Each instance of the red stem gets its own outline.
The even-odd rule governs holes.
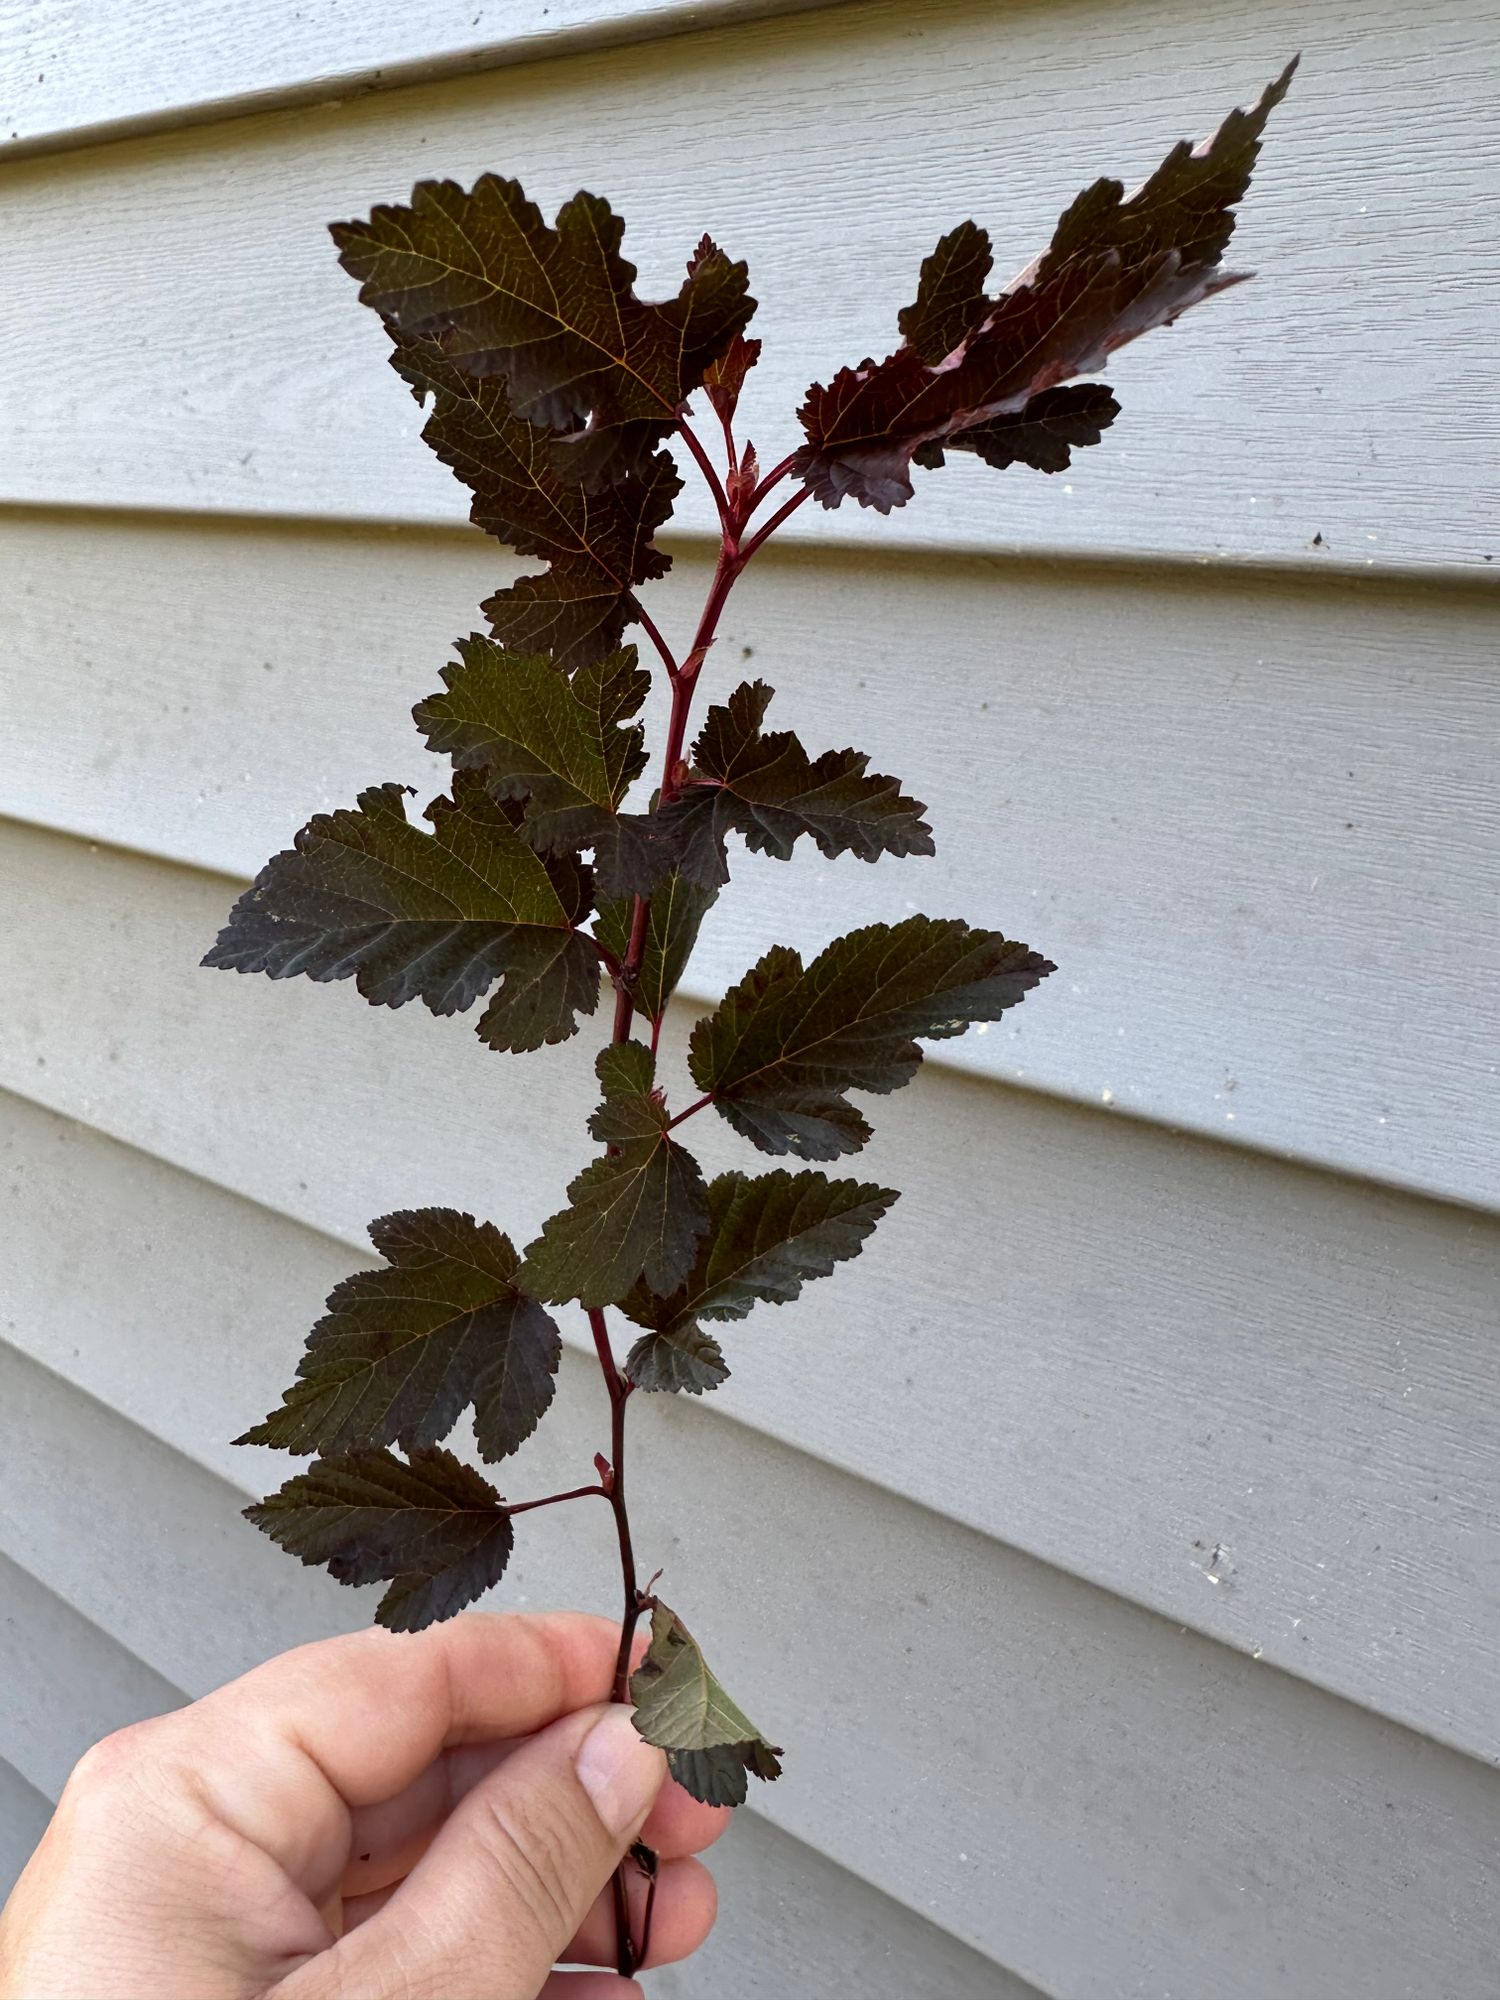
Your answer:
[[[796,453],[791,453],[767,472],[753,491],[745,508],[746,519],[782,479],[788,476],[795,462]]]
[[[596,1484],[553,1494],[521,1503],[505,1503],[507,1513],[513,1516],[537,1509],[591,1495],[609,1496],[609,1489],[602,1485]]]
[[[733,525],[732,512],[725,489],[705,448],[686,418],[681,416],[677,421],[677,430],[696,460],[714,498],[723,529],[728,533]]]
[[[748,500],[733,506],[702,444],[684,418],[677,428],[704,473],[719,511],[722,533],[718,560],[690,650],[679,666],[655,625],[637,604],[639,619],[667,667],[672,693],[658,801],[667,804],[677,793],[690,710],[699,674],[714,640],[729,592],[747,563],[779,525],[809,495],[805,487],[742,547],[739,539],[752,509],[793,465],[790,457],[768,474]],[[651,1602],[639,1589],[625,1494],[625,1413],[634,1385],[620,1374],[602,1308],[592,1307],[587,1314],[611,1409],[610,1471],[603,1485],[526,1504],[532,1506],[600,1491],[609,1499],[616,1524],[621,1566],[623,1609],[611,1699],[629,1703],[631,1657],[638,1621]],[[626,954],[615,969],[616,997],[611,1043],[618,1044],[630,1039],[635,1013],[635,989],[644,957],[650,917],[650,898],[636,897]],[[632,1939],[626,1866],[623,1862],[613,1878],[618,1972],[628,1978],[644,1959],[649,1943],[652,1897],[649,1893],[640,1947]],[[673,1126],[704,1107],[705,1097],[672,1120]],[[726,422],[725,434],[731,467],[735,465],[734,439]],[[652,1023],[651,1047],[654,1054],[662,1027],[659,1018]]]
[[[793,497],[784,503],[762,528],[744,545],[740,556],[741,566],[749,561],[762,545],[783,523],[799,507],[811,497],[811,489],[803,485]]]
[[[636,618],[655,647],[665,666],[669,676],[675,678],[678,671],[678,664],[655,622],[632,594],[630,601]]]

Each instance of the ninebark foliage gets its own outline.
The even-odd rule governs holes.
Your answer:
[[[770,534],[806,499],[891,510],[953,449],[1051,474],[1101,438],[1120,406],[1089,374],[1125,343],[1238,281],[1220,266],[1270,116],[1296,64],[1197,148],[1181,143],[1135,194],[1099,180],[1066,210],[1045,253],[1003,293],[989,297],[990,238],[964,221],[925,260],[893,354],[844,368],[802,403],[803,443],[767,474],[733,429],[741,388],[759,357],[745,267],[703,238],[673,299],[641,301],[618,217],[599,196],[578,193],[549,225],[514,180],[420,184],[409,202],[333,228],[341,259],[390,335],[393,364],[428,412],[422,436],[472,491],[475,523],[542,567],[486,601],[489,632],[468,634],[413,717],[452,780],[414,824],[399,785],[374,783],[350,808],[314,816],[238,901],[205,964],[353,983],[371,1005],[478,1013],[482,1041],[518,1053],[574,1036],[608,981],[614,997],[613,1037],[596,1059],[602,1099],[588,1127],[598,1149],[533,1242],[518,1251],[496,1225],[447,1209],[415,1209],[370,1225],[384,1263],[336,1286],[282,1404],[240,1440],[318,1456],[248,1515],[287,1550],[347,1583],[386,1583],[376,1619],[402,1631],[451,1615],[501,1579],[522,1512],[597,1493],[617,1515],[625,1591],[617,1691],[688,1790],[709,1802],[740,1803],[749,1777],[775,1778],[780,1755],[727,1696],[682,1620],[636,1579],[624,1498],[624,1408],[635,1391],[704,1394],[726,1382],[742,1319],[858,1254],[897,1192],[813,1169],[704,1177],[684,1140],[684,1121],[710,1107],[760,1152],[828,1162],[863,1148],[873,1129],[850,1093],[885,1095],[913,1078],[927,1041],[1000,1017],[1055,969],[1045,956],[995,930],[926,914],[851,931],[810,959],[774,943],[690,1033],[688,1064],[702,1098],[674,1116],[656,1079],[657,1038],[702,922],[746,851],[785,861],[805,836],[829,859],[930,856],[924,806],[850,746],[809,750],[791,729],[765,729],[773,689],[760,680],[722,692],[688,749],[689,714],[729,589]],[[505,1460],[546,1417],[561,1349],[554,1307],[583,1308],[609,1391],[613,1433],[592,1487],[515,1503],[442,1443],[467,1411],[481,1460]],[[698,628],[679,658],[637,595],[670,564],[655,542],[682,484],[665,444],[675,437],[710,484],[722,527],[719,561]],[[672,702],[655,791],[642,797],[650,675],[623,634],[635,625],[661,658]],[[723,476],[689,419],[701,392],[723,434]],[[617,1309],[639,1337],[617,1364],[604,1310]],[[631,1635],[649,1610],[651,1649],[631,1679]],[[644,1954],[621,1926],[620,1970]]]

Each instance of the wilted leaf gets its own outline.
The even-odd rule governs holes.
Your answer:
[[[480,1452],[491,1461],[513,1453],[534,1429],[551,1401],[561,1347],[552,1316],[513,1283],[520,1259],[504,1233],[461,1212],[439,1208],[393,1214],[370,1224],[371,1241],[388,1264],[344,1279],[328,1297],[326,1315],[314,1326],[294,1384],[277,1410],[235,1442],[307,1451],[339,1452],[358,1445],[417,1447],[441,1440],[471,1403]]]
[[[508,1563],[514,1539],[511,1518],[499,1496],[482,1476],[439,1446],[415,1448],[406,1463],[390,1451],[364,1447],[319,1460],[244,1513],[247,1519],[307,1565],[325,1565],[338,1582],[353,1585],[389,1582],[375,1614],[377,1622],[395,1631],[414,1631],[455,1614],[499,1580]]]
[[[352,977],[370,1004],[397,1007],[419,997],[437,1015],[464,1011],[499,978],[505,982],[478,1027],[490,1045],[521,1050],[565,1039],[597,1004],[599,955],[580,926],[590,907],[589,877],[570,861],[544,862],[516,831],[519,812],[491,799],[479,778],[459,772],[451,799],[438,799],[426,810],[435,832],[428,834],[407,820],[402,786],[387,784],[362,792],[356,808],[317,815],[296,837],[294,847],[274,857],[237,902],[204,965],[283,978],[302,973],[319,982]]]
[[[643,1043],[627,1042],[602,1049],[595,1065],[605,1094],[590,1122],[590,1133],[610,1150],[569,1184],[569,1205],[549,1219],[537,1240],[527,1249],[518,1281],[537,1298],[558,1302],[576,1298],[587,1307],[618,1301],[642,1276],[653,1290],[672,1292],[689,1269],[708,1218],[703,1178],[695,1160],[668,1133],[668,1113],[654,1087],[654,1060]]]
[[[696,1798],[713,1805],[741,1805],[747,1794],[747,1772],[768,1780],[781,1775],[780,1750],[769,1743],[731,1699],[707,1665],[695,1640],[675,1612],[659,1602],[653,1611],[650,1648],[630,1683],[636,1729],[645,1740],[665,1750],[673,1777]]]
[[[660,438],[673,426],[678,410],[753,313],[744,264],[731,262],[706,236],[696,249],[675,299],[646,303],[634,295],[635,267],[619,254],[624,224],[603,199],[582,191],[565,203],[550,227],[517,182],[486,173],[469,192],[450,182],[421,182],[407,205],[378,206],[367,221],[332,225],[342,264],[361,284],[360,298],[403,334],[442,335],[449,359],[470,377],[504,376],[516,414],[558,432],[591,432],[586,442],[596,466],[599,435],[631,427]]]
[[[1248,111],[1234,111],[1214,136],[1196,148],[1181,142],[1145,184],[1127,199],[1118,181],[1101,180],[1081,194],[1061,218],[1048,251],[997,299],[983,294],[990,263],[988,236],[970,222],[950,233],[923,266],[918,299],[899,316],[906,343],[881,364],[869,359],[810,389],[801,414],[808,441],[798,455],[796,470],[824,506],[835,507],[847,496],[885,513],[910,498],[912,459],[931,464],[944,444],[974,449],[994,463],[1024,462],[1057,471],[1073,446],[1093,442],[1114,412],[1103,385],[1089,385],[1092,404],[1037,410],[1036,399],[1100,365],[1114,350],[1239,280],[1218,267],[1234,226],[1234,207],[1248,187],[1266,120],[1290,87],[1294,61]],[[1023,417],[1023,449],[1012,451],[994,425],[1011,416]]]
[[[681,482],[667,454],[642,452],[636,460],[617,463],[608,476],[594,475],[574,446],[560,444],[555,434],[528,423],[512,411],[503,378],[476,379],[455,366],[437,341],[408,338],[389,328],[396,345],[392,363],[422,401],[429,392],[434,404],[421,435],[474,494],[470,517],[480,528],[524,555],[544,557],[550,568],[498,591],[484,606],[497,636],[516,649],[548,652],[563,671],[572,671],[612,651],[635,613],[635,586],[666,574],[671,559],[654,545],[653,535],[669,519]]]
[[[846,1099],[851,1088],[886,1094],[911,1080],[922,1058],[914,1038],[944,1039],[960,1034],[974,1021],[997,1019],[1055,967],[1023,944],[953,921],[914,916],[898,924],[865,926],[833,942],[805,968],[798,952],[774,946],[692,1033],[689,1062],[694,1080],[731,1124],[764,1151],[824,1159],[859,1150],[871,1133],[866,1120]]]
[[[445,691],[418,704],[413,715],[431,750],[451,756],[457,768],[482,770],[492,795],[526,802],[520,832],[539,851],[564,852],[593,844],[647,763],[642,728],[632,721],[650,689],[650,675],[637,666],[634,647],[609,655],[566,679],[547,658],[509,652],[476,634],[458,645],[462,664],[444,668]]]
[[[718,1345],[698,1325],[699,1320],[742,1319],[759,1302],[778,1304],[795,1300],[806,1280],[830,1274],[837,1263],[856,1256],[878,1221],[898,1197],[896,1191],[854,1181],[830,1179],[819,1172],[778,1170],[755,1178],[734,1171],[717,1177],[706,1189],[710,1222],[687,1280],[669,1297],[658,1296],[639,1285],[621,1303],[626,1316],[650,1330],[629,1352],[624,1372],[643,1389],[703,1391],[729,1376]]]
[[[706,889],[674,873],[656,884],[651,893],[644,954],[633,997],[640,1012],[654,1023],[661,1018],[689,960],[704,918],[717,899],[717,889]],[[593,926],[595,935],[617,960],[624,961],[633,924],[634,897],[624,897],[601,903]]]

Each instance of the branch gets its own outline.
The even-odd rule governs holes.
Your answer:
[[[730,532],[733,518],[725,488],[702,443],[685,417],[678,417],[676,428],[696,460],[715,500],[722,527],[726,533]]]
[[[558,1493],[521,1503],[506,1503],[506,1511],[512,1516],[579,1498],[597,1495],[608,1498],[610,1490],[603,1485],[593,1485]]]

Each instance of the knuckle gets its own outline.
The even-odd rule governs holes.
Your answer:
[[[143,1760],[150,1755],[150,1739],[154,1733],[153,1722],[141,1722],[129,1725],[101,1739],[84,1752],[68,1778],[63,1795],[76,1801],[110,1790],[131,1779]]]

